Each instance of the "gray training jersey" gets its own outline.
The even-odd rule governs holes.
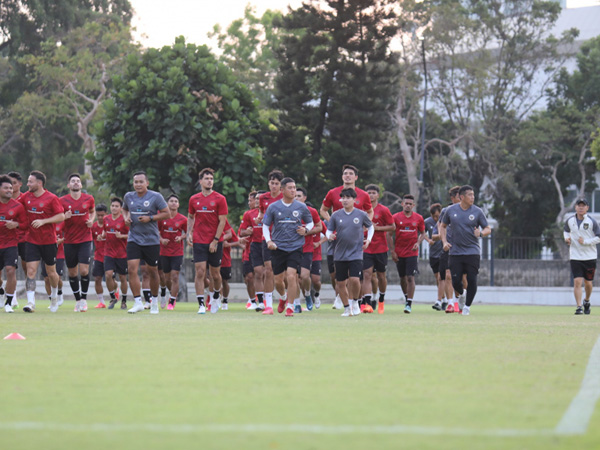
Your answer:
[[[449,207],[454,205],[452,203],[441,210],[440,216],[438,220],[438,223],[443,223],[443,220]],[[452,228],[453,227],[449,226],[446,229],[446,238],[448,243],[452,244]],[[443,243],[442,245],[442,252],[443,250]],[[439,224],[438,226],[438,231],[439,229]]]
[[[301,226],[303,221],[308,224],[313,222],[312,215],[304,203],[294,200],[290,205],[286,205],[281,199],[269,205],[263,219],[263,224],[269,226],[273,225],[271,232],[271,240],[276,244],[278,249],[289,252],[300,249],[301,250],[305,242],[305,237],[297,233],[297,228]]]
[[[424,222],[426,230],[430,239],[432,239],[433,234],[438,234],[437,222],[431,217],[428,217]],[[440,240],[434,242],[434,244],[430,246],[430,258],[439,258],[443,250],[443,242]]]
[[[470,206],[467,210],[463,210],[459,203],[448,207],[442,222],[452,227],[453,231],[450,251],[450,255],[480,255],[481,251],[480,248],[479,239],[473,234],[476,227],[484,228],[488,226],[488,222],[482,210],[478,207],[474,205]]]
[[[132,222],[128,236],[128,240],[142,246],[156,245],[160,245],[159,231],[157,222],[153,221],[148,223],[140,223],[138,219],[142,216],[156,215],[162,209],[167,208],[167,204],[163,197],[160,193],[148,189],[144,196],[140,197],[135,191],[125,194],[123,208],[129,211]]]
[[[352,212],[348,214],[343,208],[333,213],[330,220],[328,230],[336,233],[334,256],[334,261],[351,261],[363,259],[363,250],[364,232],[363,227],[369,228],[372,224],[368,216],[364,211],[354,208]]]

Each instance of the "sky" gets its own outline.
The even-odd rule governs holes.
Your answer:
[[[259,16],[267,9],[286,11],[289,4],[295,8],[301,4],[301,0],[153,0],[130,0],[136,12],[133,23],[137,30],[134,36],[145,47],[160,47],[174,43],[175,38],[181,35],[185,36],[187,41],[200,45],[205,43],[213,48],[217,46],[206,36],[218,22],[224,30],[233,21],[242,17],[247,4],[256,5],[256,11]],[[600,4],[599,0],[567,0],[567,7],[580,7]]]

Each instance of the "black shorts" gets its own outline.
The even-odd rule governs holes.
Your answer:
[[[56,261],[57,249],[58,249],[57,244],[39,245],[33,244],[27,241],[26,246],[26,262],[43,261],[47,265],[55,265]]]
[[[301,265],[301,269],[305,269],[310,271],[312,264],[313,253],[311,252],[303,252],[302,256]]]
[[[327,259],[328,269],[330,274],[334,274],[335,272],[335,266],[334,259],[333,255],[327,255]]]
[[[243,261],[243,273],[244,279],[248,274],[253,273],[253,266],[251,262],[252,261]]]
[[[0,249],[0,271],[5,267],[10,266],[17,267],[18,263],[18,246],[8,247],[9,248]]]
[[[320,260],[316,261],[312,261],[311,269],[310,273],[312,274],[310,275],[315,275],[319,276],[321,275],[322,267],[322,261]]]
[[[183,263],[183,255],[178,256],[160,256],[159,270],[162,270],[166,275],[172,271],[177,271],[177,272],[181,271],[181,267]]]
[[[220,267],[220,274],[223,280],[230,280],[232,277],[232,270],[231,266],[227,267]]]
[[[136,243],[129,241],[126,248],[127,254],[127,260],[138,260],[145,261],[149,266],[154,267],[158,266],[160,255],[160,245],[154,245],[142,246]]]
[[[265,266],[264,265],[262,246],[262,242],[252,242],[250,248],[250,261],[253,267]]]
[[[61,277],[64,275],[65,259],[61,258],[60,258],[56,260],[56,264],[55,266],[57,274]],[[42,277],[46,278],[48,276],[45,263],[44,265],[43,263],[42,266],[41,271]]]
[[[414,276],[418,274],[418,256],[410,256],[412,257],[408,257],[402,258],[401,256],[396,264],[399,276],[401,277],[410,276]]]
[[[336,281],[344,281],[351,277],[361,278],[362,274],[363,262],[362,260],[355,260],[351,261],[335,261],[335,265],[336,273],[335,275]]]
[[[388,261],[388,252],[383,252],[381,253],[372,254],[368,253],[363,253],[363,271],[374,267],[374,271],[383,273],[386,272],[387,265]]]
[[[113,258],[106,255],[104,261],[104,266],[105,272],[111,271],[115,272],[120,275],[127,275],[128,271],[127,262],[127,258]]]
[[[92,276],[95,277],[104,277],[105,272],[104,265],[104,261],[95,260],[93,261]]]
[[[594,278],[596,267],[596,260],[584,260],[586,261],[578,260],[571,260],[570,262],[572,273],[574,278],[583,278],[588,281],[592,281]]]
[[[91,259],[92,249],[92,242],[90,241],[82,243],[74,244],[64,244],[65,261],[68,268],[74,268],[78,266],[78,264],[89,264]]]
[[[440,272],[440,258],[434,258],[430,257],[429,259],[429,263],[432,270],[434,274],[436,274]]]
[[[480,265],[480,255],[477,254],[473,255],[453,255],[449,256],[449,266],[453,278],[458,275],[462,281],[462,276],[466,273],[468,277],[470,273],[471,274],[477,275],[479,271]]]
[[[18,243],[18,254],[22,261],[26,261],[26,242],[22,242]]]
[[[278,249],[271,251],[272,257],[272,266],[274,275],[281,274],[289,268],[295,269],[296,271],[300,272],[301,262],[303,253],[301,248],[290,252]]]
[[[223,243],[219,241],[217,249],[214,253],[210,253],[209,248],[210,244],[203,244],[193,243],[193,259],[195,264],[197,263],[206,262],[212,267],[220,267],[221,265],[223,249]]]
[[[262,251],[263,261],[266,262],[271,262],[273,257],[272,251],[268,248],[267,242],[263,240],[262,243]]]

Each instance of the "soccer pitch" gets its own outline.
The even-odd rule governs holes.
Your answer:
[[[309,448],[347,449],[352,448],[529,448],[600,448],[600,407],[597,403],[586,430],[578,435],[572,423],[566,427],[575,434],[562,434],[556,429],[581,387],[592,350],[600,336],[600,310],[593,308],[590,316],[573,316],[573,308],[475,305],[469,317],[433,311],[429,305],[414,305],[412,315],[404,315],[400,305],[387,305],[385,314],[343,318],[326,303],[320,310],[298,314],[291,318],[258,315],[237,304],[215,315],[197,316],[195,304],[178,304],[175,311],[163,311],[157,316],[93,309],[85,313],[73,314],[73,302],[67,301],[55,315],[48,312],[47,301],[39,301],[36,314],[2,314],[0,322],[1,338],[15,331],[28,338],[24,341],[0,341],[2,364],[0,443],[1,449],[216,448],[298,449]]]

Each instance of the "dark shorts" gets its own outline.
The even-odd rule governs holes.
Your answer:
[[[262,240],[262,251],[263,261],[266,262],[271,262],[273,258],[273,253],[268,247],[266,241]]]
[[[9,248],[0,249],[0,271],[5,267],[10,266],[17,267],[18,263],[18,246],[8,247]]]
[[[375,272],[386,272],[387,265],[388,261],[388,252],[383,252],[381,253],[372,254],[368,253],[363,253],[363,272],[373,267]]]
[[[38,245],[27,242],[26,245],[26,262],[43,261],[47,265],[56,265],[57,246],[56,244]]]
[[[126,250],[127,252],[127,260],[138,260],[145,261],[149,266],[154,267],[158,266],[160,255],[160,245],[154,245],[142,246],[137,244],[133,242],[128,242]]]
[[[115,272],[120,275],[127,275],[128,271],[127,262],[127,258],[113,258],[106,255],[104,261],[104,266],[105,272],[111,271]]]
[[[434,274],[436,274],[440,272],[440,258],[431,258],[430,256],[429,263],[431,268]]]
[[[333,255],[327,255],[327,259],[328,269],[329,273],[331,274],[335,273],[335,266],[334,259]]]
[[[318,260],[320,261],[313,261],[311,267],[311,272],[310,270],[311,275],[315,275],[319,276],[321,275],[322,267],[322,261]]]
[[[245,278],[248,274],[253,273],[253,266],[251,262],[252,261],[243,261],[243,275]]]
[[[446,271],[449,270],[449,252],[443,251],[442,252],[439,259],[439,268],[440,278],[443,280],[447,279],[446,278]]]
[[[311,252],[305,252],[302,254],[301,267],[303,269],[305,269],[310,271],[312,264],[313,253]]]
[[[103,261],[95,260],[93,261],[92,276],[95,277],[104,277],[105,272],[104,263]]]
[[[253,267],[264,266],[263,254],[262,247],[262,242],[252,242],[250,248],[250,261]]]
[[[181,271],[181,267],[183,263],[183,255],[178,256],[160,256],[159,270],[162,270],[166,275],[172,271],[177,271],[177,272]]]
[[[18,243],[18,254],[22,261],[26,261],[26,242],[22,242]]]
[[[362,276],[363,260],[354,260],[352,261],[335,261],[335,265],[336,273],[335,275],[336,281],[344,281],[351,277],[359,278]]]
[[[414,276],[418,274],[418,256],[411,256],[413,257],[400,258],[396,264],[399,276],[401,277],[410,276]]]
[[[217,249],[214,253],[210,253],[209,248],[210,244],[203,244],[193,243],[193,259],[195,264],[203,262],[207,262],[209,266],[214,267],[220,267],[221,265],[223,250],[223,243],[219,242]]]
[[[78,264],[89,264],[91,259],[92,249],[92,242],[90,241],[82,243],[74,244],[64,244],[65,261],[68,268],[74,268],[78,266]]]
[[[64,275],[65,259],[59,258],[61,259],[57,259],[56,264],[56,271],[60,278]],[[46,278],[48,276],[45,264],[42,264],[41,271],[42,277]]]
[[[230,280],[232,277],[232,270],[231,266],[229,267],[221,267],[220,270],[220,274],[223,280]]]
[[[571,260],[570,262],[572,273],[574,278],[583,278],[588,281],[592,281],[594,278],[596,267],[596,260],[588,260],[584,261],[580,260]]]
[[[479,271],[480,263],[480,255],[451,255],[449,258],[449,264],[451,273],[453,278],[457,275],[461,277],[465,274],[469,275],[469,273],[477,275]]]
[[[278,249],[271,252],[272,256],[272,266],[274,275],[281,274],[289,268],[295,269],[296,271],[300,272],[301,262],[303,253],[301,248],[290,252]]]

